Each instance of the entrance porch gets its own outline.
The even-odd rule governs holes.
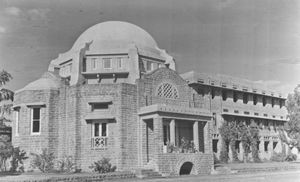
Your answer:
[[[183,165],[187,166],[191,166],[190,172],[194,174],[205,173],[209,173],[213,163],[211,147],[211,138],[209,129],[211,117],[209,113],[199,109],[191,108],[184,108],[162,105],[152,105],[141,108],[139,115],[140,117],[138,126],[139,136],[139,154],[138,152],[139,166],[142,168],[151,168],[166,175],[171,174],[179,174]]]

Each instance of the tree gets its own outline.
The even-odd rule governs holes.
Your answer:
[[[6,83],[10,81],[12,78],[11,74],[4,70],[3,69],[0,73],[0,104],[1,102],[0,109],[0,125],[4,126],[5,121],[10,121],[5,118],[5,114],[10,114],[11,112],[11,108],[12,104],[10,103],[3,103],[3,101],[7,101],[8,100],[13,101],[14,96],[14,92],[8,89],[2,87],[6,84]]]
[[[11,74],[4,70],[3,69],[0,73],[0,102],[4,100],[13,100],[14,93],[11,90],[3,88],[4,85],[12,79],[12,78]]]
[[[284,129],[286,133],[287,134],[283,133],[281,137],[282,138],[284,142],[293,147],[296,147],[300,152],[300,84],[294,89],[294,93],[288,95],[287,100],[287,104],[288,118],[288,122],[285,123]]]

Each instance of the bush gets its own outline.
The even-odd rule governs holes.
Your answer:
[[[273,154],[270,159],[272,161],[277,162],[281,162],[285,161],[286,156],[285,155],[284,153],[273,153]]]
[[[295,154],[288,154],[286,158],[285,157],[285,161],[293,161],[297,160],[297,155]]]
[[[103,174],[101,173],[105,173],[114,172],[116,170],[116,166],[112,166],[111,162],[110,164],[110,159],[106,158],[102,158],[102,159],[96,162],[93,163],[95,164],[91,164],[93,165],[88,168],[93,169],[94,172],[97,172]]]
[[[18,148],[20,147],[14,147],[13,146],[12,151],[11,165],[10,171],[13,172],[24,172],[24,170],[23,161],[27,159],[28,157],[27,158],[26,153],[23,149],[22,151]]]
[[[44,173],[53,171],[54,167],[54,162],[55,156],[54,158],[54,153],[48,153],[50,152],[46,149],[43,149],[42,152],[42,154],[38,154],[32,153],[30,154],[34,157],[32,161],[31,160],[31,165],[34,169],[37,168],[42,172]]]
[[[75,164],[75,163],[72,156],[64,156],[63,159],[57,161],[58,163],[58,171],[61,172],[68,173],[75,172],[76,167]]]

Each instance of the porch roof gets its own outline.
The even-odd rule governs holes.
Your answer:
[[[173,116],[175,117],[186,118],[203,119],[204,117],[208,119],[212,117],[212,115],[209,111],[205,109],[195,108],[191,108],[176,106],[169,105],[163,104],[154,104],[156,105],[144,106],[146,107],[141,107],[138,112],[138,115],[143,116],[157,113],[164,116],[165,115]]]

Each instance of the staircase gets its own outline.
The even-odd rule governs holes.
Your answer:
[[[144,178],[142,179],[147,178],[158,178],[162,177],[162,175],[152,169],[137,169],[135,172],[137,178]]]

